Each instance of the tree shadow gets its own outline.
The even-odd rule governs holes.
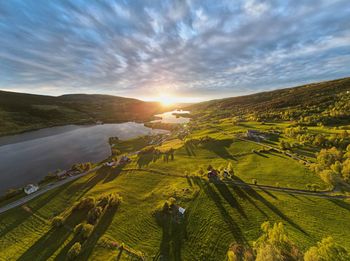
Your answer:
[[[82,254],[79,256],[81,260],[88,260],[88,259],[92,252],[94,248],[94,247],[102,235],[105,233],[112,222],[118,208],[118,206],[112,206],[114,207],[107,208],[95,227],[93,231],[91,236],[85,241],[82,247]]]
[[[123,168],[123,166],[118,166],[115,168],[110,169],[109,173],[108,174],[105,178],[103,182],[103,183],[107,183],[112,181],[116,179],[119,175],[121,171]]]
[[[248,201],[251,205],[252,205],[262,214],[266,217],[268,217],[268,216],[253,200],[238,186],[231,183],[230,182],[230,186],[237,195],[244,200]]]
[[[16,218],[12,223],[6,224],[5,228],[0,230],[0,238],[11,232],[14,229],[20,225],[28,219],[32,214],[24,210],[20,207],[15,207],[17,208],[12,209],[5,213],[9,214],[13,212],[13,215],[17,217]],[[65,189],[65,186],[61,186],[51,191],[49,191],[39,196],[36,200],[29,203],[27,204],[30,204],[30,208],[32,212],[36,212],[47,204],[49,204],[51,200],[55,198],[59,193]],[[16,215],[15,213],[20,210],[23,213],[20,215]]]
[[[263,153],[256,151],[253,152],[259,156],[266,158],[270,158],[268,156],[263,154]]]
[[[266,194],[271,197],[275,199],[277,199],[279,198],[264,188],[260,186],[258,186],[260,190],[261,190]]]
[[[139,168],[141,168],[149,165],[151,162],[155,162],[160,158],[161,154],[151,153],[143,153],[138,155],[137,164]]]
[[[331,202],[336,205],[349,211],[350,211],[350,204],[345,202],[341,200],[335,199],[327,199]]]
[[[55,258],[54,260],[58,260],[57,261],[61,260],[65,260],[67,256],[68,252],[73,245],[77,242],[78,242],[79,236],[77,235],[75,235],[71,241],[67,244],[64,247]]]
[[[275,206],[254,190],[250,185],[246,183],[242,180],[236,176],[235,175],[235,180],[239,181],[240,183],[245,184],[244,188],[247,194],[252,197],[261,202],[278,216],[284,220],[292,226],[301,232],[306,235],[308,235],[308,233],[302,228],[292,220],[284,214]]]
[[[233,139],[224,139],[222,140],[217,140],[209,141],[203,144],[203,147],[208,150],[214,153],[218,156],[224,159],[229,159],[237,161],[237,159],[232,155],[231,155],[227,149],[228,148],[230,147],[233,142]]]
[[[198,185],[199,187],[203,189],[207,196],[212,199],[220,213],[225,222],[228,226],[230,230],[231,233],[236,240],[236,242],[243,244],[248,244],[241,230],[237,224],[230,215],[222,204],[220,196],[218,195],[208,182],[198,177],[194,177],[194,183]]]
[[[196,156],[195,150],[195,146],[191,143],[185,143],[185,148],[188,156]]]
[[[105,179],[108,174],[109,174],[110,170],[108,167],[102,167],[86,182],[80,184],[69,189],[73,189],[79,193],[78,199],[82,198],[85,194],[100,182],[104,179]]]
[[[158,223],[162,228],[162,237],[160,245],[160,254],[161,260],[175,260],[179,261],[182,260],[181,256],[182,250],[183,240],[187,238],[187,219],[188,213],[186,213],[185,217],[179,221],[174,219],[174,214],[165,214],[158,218]]]
[[[23,214],[16,216],[16,217],[12,223],[8,224],[6,224],[6,227],[0,230],[0,238],[4,237],[6,234],[10,232],[28,219],[31,215],[31,213],[29,213],[21,208],[15,208],[5,213],[9,214],[12,212],[16,212],[20,210]],[[16,213],[12,214],[15,215],[15,214]]]
[[[240,215],[247,219],[247,216],[243,208],[239,202],[235,199],[225,183],[218,181],[220,182],[214,182],[215,187],[216,187],[223,198],[228,202],[231,207],[236,209]]]
[[[193,183],[190,177],[186,176],[186,178],[187,182],[190,187],[193,187]]]
[[[33,260],[33,257],[35,257],[35,260],[47,260],[61,246],[62,246],[71,233],[71,231],[69,228],[75,227],[78,224],[86,217],[88,211],[74,211],[67,217],[64,223],[65,225],[58,228],[54,228],[50,229],[47,233],[38,240],[24,253],[21,256],[18,260]]]
[[[116,258],[117,261],[119,261],[121,259],[124,249],[119,249],[119,252],[117,257]]]

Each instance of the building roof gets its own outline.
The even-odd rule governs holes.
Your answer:
[[[181,207],[178,208],[178,209],[181,214],[184,214],[185,212],[187,210]]]

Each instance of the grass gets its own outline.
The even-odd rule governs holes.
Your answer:
[[[305,250],[326,236],[331,236],[350,251],[350,240],[346,233],[350,230],[350,203],[343,200],[336,200],[255,189],[251,187],[243,188],[230,184],[208,182],[207,178],[198,174],[201,167],[205,172],[209,163],[216,168],[225,167],[231,161],[237,181],[249,183],[254,179],[258,179],[258,184],[275,185],[304,189],[308,182],[324,186],[321,180],[298,162],[280,153],[268,152],[258,152],[264,146],[234,138],[233,134],[259,126],[266,129],[266,125],[252,122],[242,126],[231,126],[229,121],[222,121],[217,127],[213,126],[204,131],[198,130],[191,134],[192,137],[201,137],[209,134],[218,139],[198,146],[191,146],[176,138],[168,141],[159,146],[160,150],[175,149],[174,160],[165,161],[160,157],[140,160],[136,155],[132,156],[133,161],[122,169],[104,167],[95,173],[90,174],[38,197],[27,204],[28,209],[16,208],[0,215],[0,257],[6,260],[64,260],[68,250],[77,240],[70,229],[85,218],[80,215],[68,215],[66,226],[56,230],[51,229],[49,222],[55,216],[69,213],[70,207],[77,201],[86,196],[99,197],[104,194],[117,193],[121,195],[123,200],[118,210],[105,212],[89,239],[83,245],[84,252],[80,255],[80,260],[125,260],[129,258],[126,253],[117,249],[103,247],[99,242],[104,238],[112,239],[142,253],[149,259],[164,257],[170,260],[225,260],[227,250],[232,241],[250,245],[260,236],[260,224],[267,220],[274,222],[281,221],[285,224],[291,237],[301,249]],[[187,209],[185,218],[179,224],[170,218],[160,220],[154,215],[169,197],[175,198],[178,205]],[[118,141],[115,146],[123,152],[131,152],[149,144],[149,140],[140,137],[129,141]],[[289,123],[277,123],[281,126]],[[221,128],[220,132],[215,128]]]

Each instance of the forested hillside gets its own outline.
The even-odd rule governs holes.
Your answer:
[[[344,78],[331,81],[310,84],[297,87],[259,93],[250,95],[210,101],[192,105],[189,109],[196,114],[203,115],[203,110],[208,114],[217,116],[221,118],[232,116],[248,117],[253,120],[296,120],[302,123],[313,125],[319,123],[328,125],[332,125],[348,123],[350,118],[350,78]]]
[[[104,95],[91,95],[81,94],[65,95],[57,97],[8,92],[0,91],[0,136],[8,134],[21,132],[27,130],[74,123],[93,123],[97,121],[110,122],[139,121],[144,121],[149,119],[161,109],[159,103],[146,102],[134,99]]]

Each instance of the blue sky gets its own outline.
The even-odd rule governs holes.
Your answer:
[[[331,1],[299,0],[287,1],[283,0],[209,1],[197,0],[163,1],[121,1],[101,0],[97,1],[3,0],[0,5],[0,89],[41,94],[58,95],[66,93],[102,93],[147,99],[167,95],[185,97],[189,100],[200,100],[245,94],[311,82],[350,76],[350,6],[348,0]]]

